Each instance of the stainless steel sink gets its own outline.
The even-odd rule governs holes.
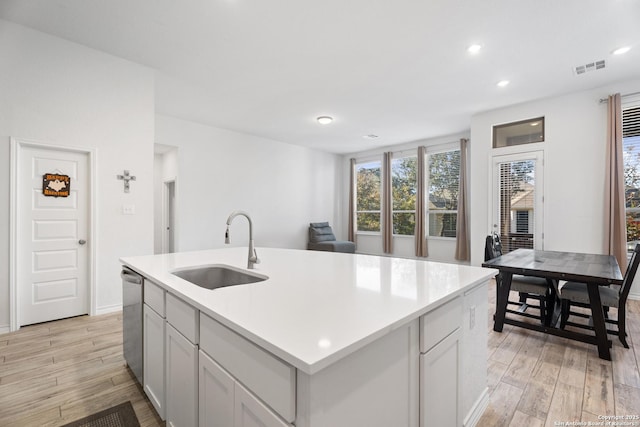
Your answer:
[[[234,267],[223,265],[206,265],[208,266],[189,267],[175,270],[170,273],[174,275],[201,287],[208,289],[215,289],[223,287],[259,282],[268,279],[267,276],[255,273],[249,273],[243,270]]]

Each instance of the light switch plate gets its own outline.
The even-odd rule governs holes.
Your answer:
[[[135,213],[135,205],[122,205],[122,214],[125,215],[134,215]]]

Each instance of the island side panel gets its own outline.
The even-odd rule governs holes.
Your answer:
[[[419,391],[419,328],[417,319],[393,331],[376,341],[315,374],[310,376],[298,370],[297,381],[297,406],[296,427],[347,426],[387,427],[392,425],[412,427],[418,427],[419,411],[418,399]]]

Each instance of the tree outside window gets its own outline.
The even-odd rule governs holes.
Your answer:
[[[415,232],[416,187],[417,185],[417,157],[410,157],[400,158],[392,160],[391,175],[392,182],[393,216],[393,233],[397,235],[405,235],[412,236]]]
[[[460,150],[454,150],[438,153],[428,154],[427,170],[428,178],[428,211],[427,215],[428,219],[428,236],[447,237],[456,238],[456,230],[459,184],[460,162]]]
[[[640,124],[640,107],[625,109],[623,112],[623,160],[624,166],[625,188],[626,222],[628,250],[633,250],[636,243],[640,242]]]
[[[380,211],[381,167],[381,161],[356,164],[356,205],[357,231],[364,232],[380,232],[380,219],[381,215]]]

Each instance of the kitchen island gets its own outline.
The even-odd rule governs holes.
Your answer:
[[[245,270],[248,248],[225,249],[123,258],[120,262],[144,276],[144,389],[161,416],[170,422],[197,425],[252,425],[312,427],[331,426],[381,426],[474,425],[488,403],[486,384],[487,284],[496,271],[476,267],[385,257],[280,249],[259,249],[260,263],[250,272],[268,277],[265,281],[210,290],[195,285],[171,273],[192,266],[223,265]]]

